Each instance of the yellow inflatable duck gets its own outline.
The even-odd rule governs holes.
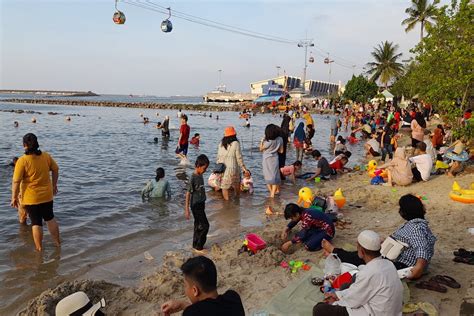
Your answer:
[[[450,198],[455,201],[468,204],[473,204],[474,202],[474,183],[471,183],[471,189],[467,189],[465,190],[461,188],[459,184],[455,181],[454,182],[452,186],[452,190],[449,194]]]
[[[382,178],[386,178],[388,177],[387,172],[383,169],[377,169],[377,165],[378,165],[376,160],[370,160],[367,166],[367,171],[370,178],[374,178],[376,176],[381,176]]]
[[[308,187],[304,187],[300,189],[299,192],[298,196],[299,196],[297,204],[300,206],[303,201],[303,205],[301,205],[305,208],[309,208],[311,206],[314,199],[313,193],[311,189]]]
[[[345,204],[346,203],[346,199],[343,195],[341,188],[340,188],[335,192],[333,197],[335,202],[338,207],[338,208],[342,208]]]

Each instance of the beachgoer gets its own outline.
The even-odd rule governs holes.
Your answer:
[[[165,116],[165,120],[163,122],[161,126],[162,130],[162,137],[164,138],[168,138],[170,137],[169,124],[169,116]]]
[[[427,269],[434,253],[434,248],[436,239],[431,230],[428,223],[425,219],[426,210],[423,204],[419,198],[411,194],[406,194],[399,199],[399,214],[406,222],[399,227],[394,233],[389,235],[394,239],[409,245],[403,249],[399,256],[393,262],[397,270],[412,267],[411,271],[407,276],[408,279],[419,279]],[[332,253],[337,254],[341,261],[353,264],[357,266],[365,263],[358,257],[356,252],[343,250],[345,249],[336,248],[328,241],[322,241],[322,247],[325,251],[325,255]]]
[[[381,160],[384,162],[388,153],[389,159],[393,159],[393,154],[392,139],[394,135],[394,133],[390,125],[388,124],[387,123],[381,135],[380,147],[382,151],[382,156]]]
[[[335,228],[332,220],[326,213],[312,209],[306,209],[302,208],[296,204],[292,203],[286,205],[284,213],[285,219],[291,219],[290,223],[286,226],[281,235],[282,240],[286,241],[282,246],[281,248],[284,253],[288,252],[289,248],[294,244],[303,243],[307,251],[316,251],[321,249],[321,243],[323,239],[330,240],[335,236]],[[289,233],[301,220],[301,230],[289,241],[286,242]]]
[[[184,114],[181,115],[181,120],[180,135],[178,141],[178,145],[176,149],[176,153],[179,157],[183,159],[186,158],[188,149],[188,141],[190,133],[190,128],[188,124],[187,125],[188,117]]]
[[[250,123],[248,118],[247,117],[244,125],[244,127],[250,128]]]
[[[431,140],[432,142],[433,147],[437,150],[438,150],[443,146],[445,133],[444,130],[443,126],[440,124],[439,125],[438,123],[437,128],[434,129]]]
[[[217,270],[215,265],[211,259],[203,256],[199,256],[188,259],[181,267],[184,278],[184,292],[189,301],[183,300],[172,300],[162,304],[161,311],[165,316],[182,311],[182,316],[199,316],[203,315],[210,316],[219,316],[223,315],[232,316],[244,316],[245,314],[241,299],[238,293],[232,290],[228,290],[220,296],[217,291]]]
[[[265,137],[261,140],[259,148],[261,152],[263,152],[262,162],[263,172],[264,179],[270,194],[269,197],[273,198],[276,193],[278,193],[281,180],[279,165],[278,154],[283,152],[283,140],[281,136],[280,129],[279,127],[273,124],[268,124],[265,129]]]
[[[291,177],[292,182],[295,184],[296,184],[296,174],[300,174],[299,173],[301,170],[302,166],[302,162],[298,160],[291,165],[280,168],[280,170],[281,174],[285,177]]]
[[[451,177],[455,176],[459,173],[463,171],[463,167],[462,162],[466,161],[463,156],[464,153],[466,153],[464,144],[461,140],[457,140],[449,147],[448,147],[447,151],[451,151],[449,157],[452,161],[452,162],[448,171],[447,175]]]
[[[247,170],[243,172],[243,178],[241,182],[241,191],[243,192],[247,192],[251,194],[253,194],[254,189],[253,184],[253,179],[249,170]]]
[[[424,130],[426,127],[426,123],[424,119],[422,114],[420,112],[416,112],[415,117],[416,118],[411,121],[411,127],[412,149],[412,154],[414,153],[416,146],[419,142],[423,142],[424,136]]]
[[[305,180],[310,181],[314,181],[315,177],[319,177],[323,180],[329,180],[332,172],[332,170],[326,158],[321,155],[320,151],[316,150],[312,150],[314,151],[310,154],[317,160],[317,165],[315,173],[310,177]]]
[[[305,132],[304,129],[304,123],[300,122],[294,133],[293,145],[294,145],[296,153],[296,160],[303,161],[304,147],[304,142],[306,138]]]
[[[222,195],[225,200],[229,200],[229,188],[233,188],[237,197],[240,194],[241,170],[245,172],[247,169],[244,164],[239,140],[238,141],[234,127],[229,126],[224,129],[224,136],[218,147],[217,159],[217,163],[223,163],[225,166],[225,170],[221,181]]]
[[[12,193],[11,206],[18,209],[20,205],[26,210],[32,224],[32,232],[36,250],[42,251],[43,228],[42,230],[43,220],[46,222],[49,231],[56,245],[60,247],[60,237],[58,225],[54,217],[53,208],[53,196],[58,193],[57,184],[59,173],[59,169],[54,159],[48,153],[40,151],[37,138],[34,134],[28,133],[23,138],[23,145],[26,153],[17,160],[15,167],[12,184]],[[52,172],[52,180],[48,173]],[[21,202],[19,197],[21,193]]]
[[[338,130],[341,124],[339,117],[340,113],[337,109],[334,114],[330,118],[330,142],[333,143],[335,142],[336,137],[338,133]]]
[[[339,315],[343,316],[356,315],[402,315],[403,299],[403,287],[396,270],[393,264],[388,260],[382,258],[380,253],[381,245],[380,235],[370,230],[365,230],[358,235],[357,242],[357,254],[366,266],[356,273],[354,282],[347,289],[325,293],[325,302],[318,303],[313,309],[313,315]]]
[[[304,119],[305,119],[306,126],[310,125],[313,126],[314,126],[314,122],[312,117],[310,113],[309,112],[305,112],[302,117]]]
[[[156,169],[156,174],[155,179],[149,181],[145,187],[143,188],[141,193],[142,199],[154,198],[171,197],[171,192],[169,183],[165,178],[165,173],[164,169],[160,167]]]
[[[415,167],[412,168],[413,178],[413,182],[424,181],[428,181],[430,177],[431,171],[433,167],[433,161],[431,155],[426,153],[426,144],[423,142],[418,142],[416,146],[416,153],[417,155],[410,158],[409,159],[410,162],[415,164]]]
[[[195,133],[193,137],[191,139],[190,144],[196,146],[194,147],[199,147],[200,141],[200,135],[199,133]]]
[[[365,152],[366,156],[371,157],[369,156],[376,157],[380,156],[380,143],[377,139],[377,134],[372,134],[372,138],[368,141],[367,141],[365,145],[364,144]]]
[[[181,118],[183,114],[181,109],[179,109],[177,113],[177,118]]]
[[[348,157],[343,154],[341,154],[342,156],[338,159],[331,163],[329,165],[332,170],[332,174],[334,175],[339,173],[339,174],[350,171],[352,170],[344,166],[348,163]]]
[[[405,147],[400,147],[395,150],[395,153],[393,159],[386,163],[379,166],[378,169],[386,169],[387,175],[388,177],[387,182],[382,185],[388,186],[392,186],[395,184],[401,186],[405,186],[411,184],[413,179],[413,175],[410,163],[406,157],[405,151]]]
[[[203,177],[203,173],[205,173],[209,165],[209,158],[205,155],[199,155],[196,160],[195,165],[195,169],[188,184],[185,201],[185,218],[190,220],[190,213],[189,209],[191,209],[194,219],[193,248],[196,252],[202,252],[207,239],[207,234],[209,230],[209,223],[205,211],[205,206],[206,196]]]
[[[19,127],[19,125],[18,121],[14,121],[14,126],[15,128]]]
[[[348,153],[348,150],[345,144],[346,142],[346,141],[340,134],[337,138],[337,140],[334,149],[334,154],[335,156]]]

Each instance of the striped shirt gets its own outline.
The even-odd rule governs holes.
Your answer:
[[[405,248],[396,260],[410,267],[416,264],[417,259],[425,259],[429,263],[434,253],[434,246],[437,239],[436,239],[428,225],[428,221],[418,218],[406,222],[393,233],[392,237],[397,240],[405,243],[409,245],[406,249]]]

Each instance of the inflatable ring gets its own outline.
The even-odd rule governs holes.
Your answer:
[[[470,184],[472,189],[465,189],[467,190],[461,189],[461,188],[457,182],[455,181],[452,186],[452,190],[449,194],[450,198],[455,201],[467,204],[474,204],[474,184]]]
[[[455,149],[450,149],[445,153],[445,157],[449,159],[461,162],[464,162],[469,160],[469,156],[468,152],[464,150],[459,154],[454,153],[453,150]]]

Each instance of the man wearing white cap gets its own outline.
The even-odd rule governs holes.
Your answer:
[[[344,290],[325,294],[327,302],[333,302],[333,304],[319,303],[313,307],[313,315],[354,316],[402,315],[403,297],[403,288],[395,267],[391,261],[382,258],[380,253],[381,245],[380,236],[373,231],[365,230],[360,233],[357,239],[357,246],[358,256],[367,264],[355,275],[356,281],[350,287]]]

